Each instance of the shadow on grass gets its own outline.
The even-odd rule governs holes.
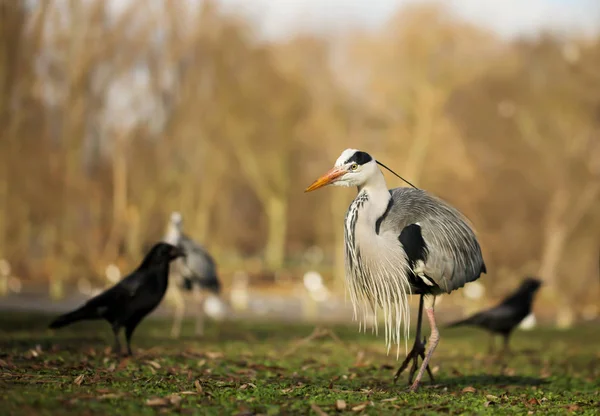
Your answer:
[[[538,386],[548,384],[548,381],[537,377],[518,376],[496,375],[491,375],[482,374],[478,375],[474,375],[450,377],[436,380],[436,384],[440,384],[446,387],[450,390],[461,390],[465,387],[471,386],[475,387],[480,386],[506,387],[513,386]]]

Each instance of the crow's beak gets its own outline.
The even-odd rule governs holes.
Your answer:
[[[306,188],[304,192],[310,192],[332,183],[336,181],[340,177],[346,173],[346,170],[338,167],[334,167],[327,172],[315,181],[307,188]]]

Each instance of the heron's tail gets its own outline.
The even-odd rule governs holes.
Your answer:
[[[182,288],[187,291],[191,291],[195,284],[202,289],[208,290],[216,295],[219,295],[221,291],[221,286],[220,282],[216,276],[206,279],[202,279],[195,277],[185,277],[183,281]]]
[[[67,313],[60,316],[50,323],[49,328],[53,329],[57,329],[63,327],[80,320],[88,319],[89,315],[87,309],[81,308],[71,312]]]

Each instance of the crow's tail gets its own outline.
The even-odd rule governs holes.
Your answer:
[[[85,307],[76,310],[72,312],[67,313],[60,316],[50,323],[49,328],[53,329],[57,329],[68,325],[77,321],[83,320],[91,318],[89,315],[89,311]]]
[[[473,323],[473,317],[470,317],[465,319],[457,321],[456,321],[445,326],[445,328],[451,328],[468,325],[472,325]]]

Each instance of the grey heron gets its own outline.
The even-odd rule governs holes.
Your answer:
[[[490,353],[493,349],[494,334],[502,335],[504,339],[504,348],[503,352],[509,352],[509,339],[512,332],[526,317],[530,315],[532,308],[532,304],[536,293],[542,284],[541,280],[531,277],[524,279],[519,288],[513,293],[508,296],[498,305],[490,309],[485,310],[475,314],[465,319],[449,324],[447,328],[466,325],[475,326],[488,330],[492,335],[490,346]]]
[[[365,328],[370,311],[376,314],[380,307],[384,318],[385,336],[388,352],[392,344],[397,344],[399,353],[402,326],[407,341],[410,320],[408,294],[420,294],[420,305],[415,344],[396,374],[395,381],[412,359],[414,364],[409,376],[410,384],[420,356],[424,359],[410,390],[416,391],[426,368],[432,377],[428,364],[440,338],[434,314],[435,299],[438,295],[451,292],[480,277],[486,270],[478,240],[466,217],[443,200],[417,188],[397,188],[389,190],[383,174],[378,165],[389,169],[365,152],[347,148],[336,161],[334,167],[310,185],[304,192],[310,192],[327,185],[357,187],[358,191],[345,216],[345,258],[346,280],[356,320],[361,313]],[[427,316],[431,330],[427,352],[420,338],[423,305]],[[377,332],[377,319],[374,324]]]
[[[176,270],[182,279],[182,288],[186,290],[195,292],[199,289],[205,289],[217,296],[220,294],[221,286],[217,273],[217,267],[214,259],[204,247],[187,236],[182,230],[183,219],[181,213],[177,212],[172,212],[167,232],[163,241],[178,247],[185,253],[185,257],[183,257],[173,264]],[[183,310],[177,314],[172,331],[173,335],[179,335],[181,323],[183,316]],[[196,335],[203,333],[203,312],[202,311],[197,315],[196,326]]]

